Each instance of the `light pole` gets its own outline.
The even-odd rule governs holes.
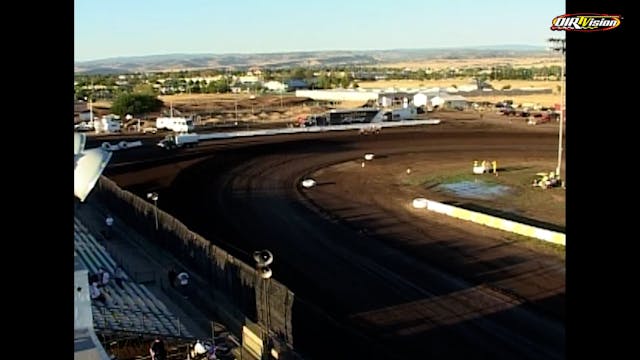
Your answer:
[[[269,354],[271,350],[270,331],[270,315],[269,300],[268,287],[270,284],[270,280],[272,276],[272,272],[268,265],[273,264],[273,254],[268,250],[262,250],[253,252],[253,257],[256,262],[256,272],[263,280],[263,295],[261,296],[263,299],[263,311],[264,327],[265,329],[263,337],[264,341],[263,345],[262,358],[265,359],[269,359]]]
[[[550,49],[555,52],[561,52],[561,73],[560,77],[561,85],[561,100],[559,122],[559,134],[558,157],[558,161],[556,171],[557,176],[560,177],[561,166],[562,162],[562,156],[563,146],[562,148],[563,132],[564,115],[565,107],[565,81],[564,77],[565,59],[566,46],[565,39],[555,38],[550,38],[549,41],[551,44]]]
[[[157,231],[159,227],[158,222],[157,205],[157,202],[159,197],[157,193],[156,192],[152,192],[147,194],[147,198],[153,201],[154,203],[154,211],[155,225],[156,231]]]
[[[285,87],[284,82],[284,74],[282,74],[281,77],[282,82],[282,86],[280,90],[280,103],[282,109],[283,107],[283,92]]]

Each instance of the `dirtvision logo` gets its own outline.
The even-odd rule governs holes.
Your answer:
[[[569,31],[590,32],[611,30],[619,26],[622,18],[621,15],[591,14],[592,13],[583,13],[579,14],[567,14],[555,17],[552,21],[551,30],[563,31]]]

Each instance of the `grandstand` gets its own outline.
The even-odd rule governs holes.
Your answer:
[[[112,280],[104,289],[110,299],[105,307],[96,302],[92,303],[92,311],[95,330],[118,331],[137,332],[153,335],[193,338],[189,332],[167,308],[164,304],[157,299],[144,285],[130,281],[126,272],[122,290]],[[96,273],[101,268],[113,274],[118,266],[105,249],[75,216],[74,225],[75,255],[81,260],[90,273]]]
[[[85,321],[86,329],[76,330],[76,360],[87,359],[145,359],[149,357],[148,350],[149,345],[156,336],[162,338],[166,345],[170,359],[180,360],[189,358],[187,354],[199,339],[201,343],[212,344],[211,340],[200,332],[198,337],[191,330],[195,325],[191,322],[191,329],[185,324],[189,319],[181,319],[144,284],[138,281],[125,271],[123,277],[122,288],[116,284],[113,277],[103,289],[108,299],[104,304],[89,299],[88,290],[85,296],[89,310],[85,316],[91,317],[89,321]],[[123,270],[128,267],[116,260],[105,244],[104,240],[95,229],[95,223],[84,223],[77,214],[74,218],[74,257],[76,265],[76,284],[80,287],[89,288],[89,275],[96,274],[101,268],[113,275],[118,267]],[[220,324],[215,324],[215,339],[217,359],[234,359],[239,345],[235,336],[231,334]],[[80,306],[79,302],[76,298],[76,319]]]
[[[101,231],[104,212],[109,206],[94,196],[91,205],[77,205],[74,217],[74,349],[75,360],[150,359],[149,346],[155,338],[161,338],[165,343],[168,359],[187,359],[214,358],[226,360],[238,358],[251,359],[250,355],[243,349],[239,339],[220,323],[211,320],[211,307],[201,310],[202,298],[198,304],[191,302],[197,299],[188,298],[169,286],[163,286],[166,269],[159,258],[170,258],[173,254],[155,252],[151,254],[138,246],[148,238],[126,225],[124,221],[116,220],[115,237],[111,238],[112,231],[108,232],[109,241]],[[74,194],[79,203],[84,203],[112,155],[100,148],[85,150],[86,136],[76,133],[74,153],[75,160],[74,181]],[[92,300],[90,294],[90,280],[102,270],[113,275],[120,269],[120,283],[113,277],[100,288],[105,297],[105,301]],[[203,344],[208,352],[197,355],[195,343]],[[135,215],[131,219],[140,219]]]
[[[112,279],[103,289],[107,296],[108,301],[104,305],[91,300],[92,325],[97,337],[103,339],[102,343],[118,344],[117,351],[110,351],[119,354],[118,358],[133,358],[137,356],[147,354],[149,344],[157,335],[165,340],[175,355],[186,354],[188,346],[196,340],[191,333],[167,307],[143,285],[131,280],[129,276],[125,271],[121,289]],[[82,264],[81,268],[86,269],[87,275],[97,273],[99,269],[104,269],[113,275],[118,265],[86,226],[82,224],[78,217],[74,217],[74,256],[77,262]]]

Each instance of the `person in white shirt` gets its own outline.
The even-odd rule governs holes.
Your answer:
[[[108,215],[105,220],[106,230],[106,232],[105,236],[107,239],[111,238],[112,234],[112,229],[114,221],[113,217],[110,215]]]
[[[106,298],[105,296],[98,287],[98,283],[94,282],[90,285],[90,296],[92,300],[96,300],[102,302],[104,305],[106,302]]]
[[[183,296],[186,298],[188,294],[187,292],[189,283],[189,276],[186,272],[182,272],[177,275],[177,281],[179,285],[180,290]]]
[[[182,272],[177,275],[177,277],[178,281],[181,286],[187,286],[189,282],[189,276],[186,272]]]

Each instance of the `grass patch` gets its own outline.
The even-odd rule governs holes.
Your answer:
[[[494,176],[488,174],[478,175],[473,174],[468,171],[464,172],[457,170],[456,171],[420,176],[415,176],[404,180],[404,183],[408,185],[431,187],[443,184],[449,184],[467,181],[481,181],[492,184],[503,184]]]
[[[531,186],[531,182],[535,177],[536,173],[550,170],[543,165],[533,163],[523,166],[499,167],[498,176],[491,174],[476,175],[471,173],[471,166],[466,167],[463,171],[460,167],[434,173],[416,172],[402,180],[404,186],[420,187],[420,192],[427,190],[446,199],[479,206],[549,223],[561,227],[565,227],[566,215],[565,191],[559,187],[545,190]],[[439,187],[439,185],[459,183],[467,181],[471,182],[480,181],[489,185],[501,185],[509,187],[509,191],[504,192],[500,195],[488,199],[470,198],[464,198]]]

